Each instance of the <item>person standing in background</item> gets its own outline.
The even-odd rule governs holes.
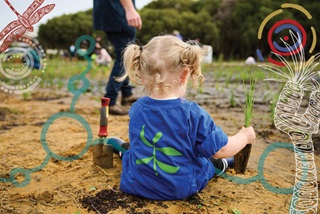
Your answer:
[[[109,109],[109,114],[120,115],[124,115],[128,114],[128,110],[124,109],[122,106],[130,105],[138,99],[132,93],[132,89],[128,78],[121,82],[117,82],[116,78],[122,76],[123,72],[122,53],[128,44],[129,43],[135,41],[136,29],[140,30],[142,27],[142,20],[135,7],[135,0],[94,0],[93,13],[93,22],[95,30],[101,30],[105,32],[114,49],[116,57],[106,88],[106,94],[103,96],[110,98]],[[122,94],[121,106],[115,104],[120,90]]]

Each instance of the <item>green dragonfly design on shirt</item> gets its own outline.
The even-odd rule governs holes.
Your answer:
[[[167,147],[159,148],[156,147],[156,143],[160,140],[162,136],[162,132],[157,132],[152,141],[152,144],[148,142],[144,135],[145,133],[145,125],[143,125],[140,133],[140,137],[144,144],[148,146],[153,148],[153,152],[152,156],[136,160],[136,164],[147,164],[151,161],[153,160],[153,168],[155,172],[155,175],[158,176],[157,167],[157,166],[162,170],[165,172],[170,173],[172,174],[177,172],[178,171],[180,167],[178,166],[174,166],[166,164],[156,159],[156,151],[161,152],[166,155],[171,156],[180,156],[183,154],[171,147]]]

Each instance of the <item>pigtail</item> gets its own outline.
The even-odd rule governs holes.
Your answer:
[[[123,59],[123,63],[125,71],[125,73],[122,77],[118,78],[118,81],[122,81],[129,76],[131,80],[137,84],[142,84],[141,75],[141,59],[142,47],[139,46],[135,44],[129,44],[125,50],[124,49]]]
[[[207,53],[208,49],[208,47],[204,46],[200,47],[198,44],[194,44],[190,42],[188,42],[186,47],[182,50],[180,58],[182,65],[185,66],[189,67],[193,87],[198,88],[199,82],[201,87],[204,80],[204,78],[201,71],[201,63],[203,56]]]
[[[192,82],[192,86],[196,88],[203,83],[204,78],[201,71],[201,63],[203,55],[206,54],[207,49],[205,46],[201,46],[195,41],[184,42],[174,36],[168,35],[164,36],[158,36],[153,38],[144,46],[139,46],[135,44],[129,44],[124,51],[123,58],[123,63],[125,70],[125,74],[116,80],[122,81],[129,77],[131,81],[132,81],[138,85],[143,85],[145,91],[149,94],[168,94],[173,88],[178,87],[181,80],[181,72],[185,67],[189,68]]]

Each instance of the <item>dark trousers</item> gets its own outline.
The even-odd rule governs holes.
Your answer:
[[[124,69],[122,61],[123,50],[126,48],[129,43],[134,41],[135,39],[135,29],[128,29],[127,31],[119,32],[106,32],[107,36],[108,36],[109,40],[113,46],[116,56],[113,68],[112,69],[108,83],[106,87],[106,92],[105,97],[106,97],[110,98],[110,102],[109,105],[111,106],[116,104],[117,96],[118,98],[119,91],[121,91],[122,95],[122,97],[128,97],[132,95],[132,88],[129,83],[129,78],[126,79],[122,82],[118,82],[115,78],[122,76],[124,73]]]

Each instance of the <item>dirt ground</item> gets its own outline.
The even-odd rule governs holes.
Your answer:
[[[103,169],[92,164],[92,147],[79,159],[72,161],[57,160],[53,158],[47,159],[48,155],[41,142],[41,134],[48,119],[53,115],[60,112],[68,112],[74,95],[64,90],[52,90],[40,88],[36,88],[28,98],[16,95],[0,92],[0,182],[0,213],[66,213],[70,214],[87,213],[238,213],[288,213],[291,198],[291,194],[281,194],[270,191],[258,180],[245,184],[219,177],[213,179],[203,191],[187,199],[178,201],[152,201],[131,196],[119,192],[119,183],[121,172],[121,161],[115,154],[113,162],[114,167],[110,169]],[[88,126],[94,139],[98,139],[99,119],[99,93],[89,92],[80,96],[75,105],[75,112],[83,118],[85,122],[80,122],[73,118],[58,118],[51,123],[46,132],[46,141],[50,151],[62,157],[71,157],[79,154],[85,147],[88,135]],[[227,172],[228,175],[243,178],[249,178],[258,175],[258,168],[259,160],[267,147],[277,142],[291,143],[289,138],[274,127],[270,118],[269,99],[262,99],[268,90],[271,94],[280,89],[279,85],[269,85],[269,90],[263,89],[265,83],[258,83],[256,95],[257,100],[252,123],[257,133],[257,139],[253,146],[247,170],[244,175],[236,175],[232,169]],[[193,90],[188,94],[187,98],[195,100],[212,115],[216,124],[223,127],[227,134],[234,135],[243,124],[243,112],[240,106],[231,107],[229,101],[230,87],[225,87],[224,81],[214,81],[209,78],[206,83],[204,93],[197,94]],[[272,151],[266,158],[263,167],[264,177],[272,186],[280,188],[290,188],[294,183],[295,163],[294,154],[290,149],[279,148]],[[128,116],[116,116],[110,115],[108,128],[109,136],[116,136],[128,141]],[[318,144],[320,139],[318,135],[314,136],[316,166],[320,166],[320,160]],[[29,169],[21,172],[30,172],[30,184],[22,173],[13,173],[15,168]],[[234,86],[236,100],[240,101],[243,93]],[[14,177],[17,185],[27,183],[22,187],[15,186],[12,181]],[[135,88],[136,94],[142,95],[140,88]],[[221,88],[215,87],[220,84]]]

